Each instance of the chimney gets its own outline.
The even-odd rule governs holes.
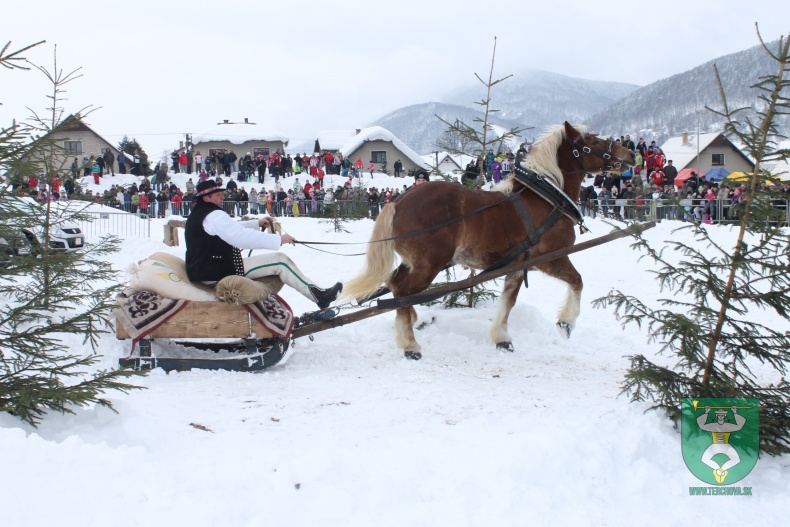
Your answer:
[[[229,124],[229,120],[226,119],[224,120],[223,121],[224,124]]]
[[[361,129],[356,129],[356,132],[355,132],[357,136],[361,131]]]
[[[179,149],[183,149],[184,147],[184,143],[183,141],[179,141]]]
[[[244,119],[244,123],[247,124],[249,124],[248,118],[246,116]]]
[[[688,134],[687,132],[683,132],[682,137],[682,144],[684,144],[685,145],[688,141]]]

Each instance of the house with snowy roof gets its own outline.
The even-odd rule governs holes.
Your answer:
[[[345,142],[337,150],[353,163],[361,159],[366,170],[371,162],[375,164],[375,170],[393,173],[393,166],[396,161],[400,160],[403,166],[403,172],[407,174],[416,169],[431,170],[430,165],[423,160],[421,156],[385,128],[377,126],[356,130],[353,135],[348,136]],[[323,150],[333,150],[326,147],[327,143],[319,144]]]
[[[232,122],[226,120],[203,132],[192,134],[193,151],[199,152],[206,158],[216,152],[233,151],[239,158],[249,153],[253,157],[260,155],[267,156],[271,153],[278,152],[283,153],[289,141],[286,135],[264,126],[251,122],[246,117],[243,122]]]
[[[705,174],[715,168],[722,168],[729,173],[738,172],[749,172],[753,170],[754,164],[744,153],[721,132],[715,133],[693,134],[685,133],[680,136],[670,138],[660,146],[667,160],[672,160],[679,173],[685,169],[692,169],[700,174]]]
[[[61,148],[54,150],[54,167],[56,172],[65,172],[69,169],[74,158],[78,158],[78,165],[81,166],[82,157],[101,156],[109,149],[116,161],[119,150],[84,122],[79,115],[70,115],[53,130],[37,141],[43,145],[53,144]],[[46,153],[35,147],[31,149],[32,155],[49,156],[49,148]],[[41,147],[46,149],[46,145]]]
[[[361,130],[359,129],[342,129],[340,130],[324,130],[320,131],[314,143],[312,151],[307,154],[315,152],[322,153],[327,151],[332,152],[340,151],[346,143],[352,140]]]
[[[463,154],[451,154],[445,151],[437,151],[429,154],[425,154],[421,156],[424,161],[431,166],[436,166],[437,170],[443,174],[452,176],[457,175],[463,172],[465,167],[471,160],[476,159],[472,156]]]

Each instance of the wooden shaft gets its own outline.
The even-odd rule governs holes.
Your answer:
[[[431,288],[415,295],[411,295],[407,297],[379,300],[376,305],[380,308],[404,307],[430,301],[455,291],[471,287],[480,283],[539,265],[584,250],[633,234],[629,229],[616,231],[589,241],[570,246],[519,262],[514,262],[506,266],[487,273],[483,273],[470,278],[442,286]],[[637,226],[641,232],[655,226],[656,222],[652,221]]]
[[[518,271],[532,267],[627,236],[634,234],[634,228],[640,232],[652,228],[657,224],[654,220],[623,230],[619,230],[597,238],[522,261],[512,263],[502,268],[466,279],[430,289],[418,294],[392,299],[379,300],[376,307],[370,307],[345,315],[338,316],[329,320],[308,324],[293,330],[291,338],[298,338],[389,312],[398,308],[427,302],[465,288]]]

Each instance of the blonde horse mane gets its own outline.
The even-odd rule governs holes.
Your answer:
[[[545,176],[560,189],[564,189],[564,178],[557,162],[557,152],[566,135],[563,124],[550,127],[545,134],[540,137],[522,163],[523,167],[531,169]],[[512,193],[514,181],[512,177],[494,186],[491,190],[508,194]],[[582,133],[586,132],[586,126],[575,126],[576,130]]]

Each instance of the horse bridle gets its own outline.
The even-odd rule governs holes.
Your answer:
[[[571,147],[573,155],[577,160],[582,170],[586,172],[587,170],[581,158],[581,154],[577,145],[578,141],[582,140],[581,152],[599,157],[606,161],[615,160],[614,164],[596,169],[604,172],[608,171],[617,170],[621,168],[625,162],[625,160],[612,156],[612,148],[614,141],[611,137],[607,141],[607,149],[594,149],[589,147],[584,144],[581,132],[576,139],[572,140],[566,135],[566,139]]]

